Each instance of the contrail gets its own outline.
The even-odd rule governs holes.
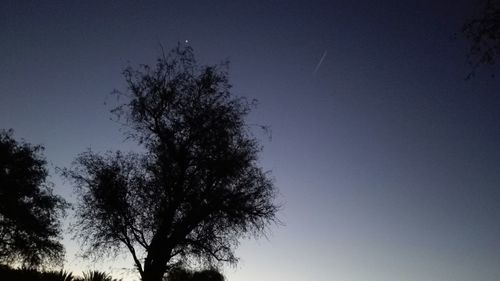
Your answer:
[[[313,72],[313,75],[317,75],[316,74],[325,58],[327,54],[327,51],[325,50],[315,69]]]

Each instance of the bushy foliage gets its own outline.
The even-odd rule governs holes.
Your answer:
[[[168,274],[164,277],[164,281],[225,281],[224,276],[216,269],[206,269],[199,271],[194,271],[186,269],[181,267],[171,269]]]
[[[43,146],[34,146],[24,142],[18,142],[12,136],[12,131],[0,131],[0,262],[9,264],[16,263],[31,267],[40,266],[42,262],[51,263],[61,262],[64,254],[64,249],[60,241],[61,228],[59,218],[63,215],[66,204],[62,198],[52,193],[51,185],[47,180],[48,172],[46,168],[46,162],[42,154]]]
[[[472,69],[469,78],[473,76],[478,67],[482,65],[494,65],[496,62],[500,53],[500,1],[496,0],[485,0],[482,14],[478,17],[468,20],[463,26],[462,31],[468,41],[469,39],[470,45],[468,55],[468,59]]]
[[[51,271],[41,272],[41,280],[46,281],[75,281],[75,279],[72,273],[71,272],[67,272],[63,270],[59,270],[61,271]]]
[[[110,275],[104,272],[98,271],[94,271],[90,270],[92,271],[83,272],[83,279],[79,279],[75,281],[118,281],[117,279],[113,279]]]
[[[73,273],[62,270],[56,271],[41,271],[31,268],[13,268],[9,266],[4,265],[0,265],[0,280],[5,281],[121,281],[121,279],[116,279],[112,278],[110,274],[104,272],[98,271],[92,271],[83,272],[83,276],[78,277],[73,275]]]

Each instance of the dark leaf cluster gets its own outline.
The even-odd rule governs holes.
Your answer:
[[[189,270],[185,268],[180,267],[178,268],[173,268],[162,281],[225,281],[224,275],[220,273],[217,269],[206,269],[199,271],[195,271]]]
[[[35,146],[22,142],[17,142],[12,136],[12,131],[1,131],[0,136],[0,261],[6,263],[21,263],[27,266],[39,266],[43,262],[61,262],[64,254],[64,248],[59,241],[61,230],[59,219],[64,213],[66,203],[62,198],[53,194],[50,185],[46,180],[48,173],[45,160],[41,154],[43,149],[41,146]]]
[[[465,36],[470,42],[470,46],[468,54],[468,60],[472,67],[472,71],[469,75],[469,78],[473,76],[478,67],[482,65],[494,65],[500,52],[500,3],[496,0],[487,0],[485,4],[484,9],[480,17],[469,20],[463,26],[462,31]]]

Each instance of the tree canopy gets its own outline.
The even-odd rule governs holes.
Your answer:
[[[74,228],[88,251],[106,253],[127,249],[133,257],[136,267],[143,281],[160,280],[166,272],[180,263],[193,262],[216,264],[223,262],[236,263],[234,252],[240,238],[261,235],[270,224],[275,221],[278,208],[274,201],[277,192],[270,175],[258,166],[258,157],[261,147],[244,120],[253,105],[245,99],[231,95],[226,65],[200,66],[195,61],[192,49],[177,47],[168,54],[160,57],[155,66],[142,65],[139,69],[128,68],[123,72],[129,89],[124,92],[116,92],[127,100],[113,111],[125,125],[129,136],[144,147],[145,153],[109,152],[105,154],[98,154],[91,151],[84,152],[76,159],[73,167],[66,171],[66,176],[74,181],[79,194],[79,204],[76,210],[77,222]]]
[[[0,131],[0,261],[4,263],[20,263],[25,266],[36,267],[45,262],[53,263],[62,261],[64,250],[63,245],[59,242],[61,229],[59,220],[64,211],[66,204],[62,198],[53,194],[51,189],[51,185],[47,180],[48,172],[46,168],[46,162],[42,154],[43,146],[33,146],[27,143],[15,141],[12,136],[12,131]]]
[[[484,65],[494,65],[498,56],[500,53],[500,3],[496,0],[485,0],[483,10],[480,16],[469,20],[463,25],[462,31],[468,41],[469,39],[470,45],[468,55],[469,62],[472,67],[472,71],[469,77],[473,75],[479,66]]]

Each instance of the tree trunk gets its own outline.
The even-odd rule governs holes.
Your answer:
[[[171,247],[168,247],[168,243],[163,239],[161,238],[167,235],[162,235],[157,233],[153,238],[150,249],[147,254],[144,264],[143,274],[142,281],[162,281],[164,275],[166,270],[166,266],[170,258],[171,251]]]
[[[144,274],[142,278],[142,281],[162,281],[164,273],[165,273],[162,267],[161,268],[155,267],[150,267],[149,269],[144,271]]]
[[[162,281],[164,275],[166,270],[166,265],[168,261],[167,257],[163,251],[153,250],[148,253],[148,258],[147,256],[144,265],[144,269],[142,279],[142,281]]]

